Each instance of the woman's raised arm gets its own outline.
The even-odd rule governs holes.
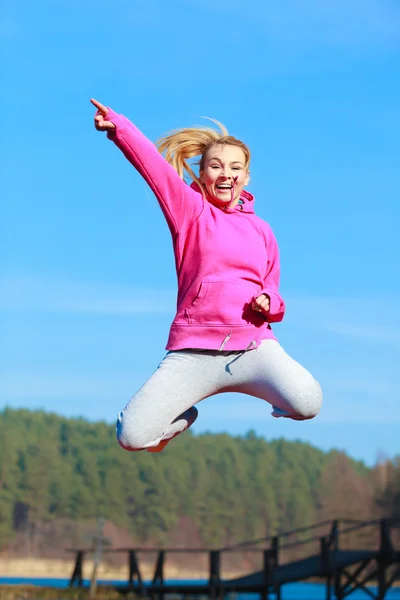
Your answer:
[[[98,109],[94,119],[96,130],[106,132],[108,136],[124,154],[129,161],[142,176],[153,191],[160,205],[172,234],[186,230],[190,225],[202,212],[204,205],[204,201],[201,195],[189,187],[179,176],[175,170],[161,155],[154,144],[132,123],[125,117],[116,113],[96,100],[91,98],[92,104]]]

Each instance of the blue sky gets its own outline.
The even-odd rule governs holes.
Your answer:
[[[256,211],[272,225],[280,246],[282,267],[281,291],[287,303],[287,316],[274,330],[285,349],[310,370],[323,385],[325,401],[321,416],[307,424],[273,419],[263,401],[240,395],[221,395],[203,402],[195,429],[242,434],[251,428],[268,439],[279,437],[305,440],[323,449],[339,448],[371,465],[379,457],[400,454],[400,319],[398,311],[400,295],[398,234],[400,185],[400,6],[397,0],[291,0],[267,3],[261,0],[153,0],[143,3],[129,1],[23,0],[4,3],[0,24],[0,39],[3,67],[1,170],[3,209],[0,236],[0,405],[42,408],[66,415],[113,422],[116,414],[161,361],[175,305],[175,273],[169,233],[158,206],[141,179],[113,145],[92,128],[92,96],[132,119],[153,141],[170,129],[199,123],[203,115],[222,120],[231,133],[248,143],[253,153],[251,191],[256,197]]]

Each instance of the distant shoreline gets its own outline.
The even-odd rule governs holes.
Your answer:
[[[16,558],[0,558],[0,577],[63,579],[69,579],[72,575],[75,564],[75,560],[69,560],[42,558]],[[165,577],[169,579],[175,579],[196,580],[208,578],[208,572],[200,569],[196,571],[178,565],[168,564],[165,570]],[[119,567],[113,567],[102,561],[97,570],[97,579],[104,580],[122,581],[127,581],[129,576],[128,565]],[[155,564],[140,561],[140,567],[141,576],[145,579],[153,579]],[[93,561],[88,559],[84,561],[83,570],[83,578],[90,580],[93,572]],[[229,578],[238,576],[249,571],[246,569],[242,572],[236,571],[223,573],[224,577]]]

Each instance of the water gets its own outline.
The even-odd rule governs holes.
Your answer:
[[[283,600],[324,600],[326,592],[324,584],[310,583],[292,583],[282,586],[282,596]],[[69,579],[49,578],[30,578],[0,577],[0,584],[15,585],[35,585],[41,587],[50,587],[56,589],[64,589],[68,587]],[[400,587],[391,587],[386,594],[386,600],[400,600]],[[361,590],[357,590],[349,596],[354,600],[366,600],[371,597]],[[254,600],[259,595],[249,594],[235,594],[234,597],[238,600]],[[121,581],[112,581],[102,582],[101,580],[97,583],[121,584]],[[372,586],[369,588],[374,594],[377,589]],[[89,586],[89,580],[85,580],[85,585]],[[204,581],[197,581],[198,584],[205,583]]]

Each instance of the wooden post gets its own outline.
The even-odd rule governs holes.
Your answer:
[[[377,600],[384,600],[386,592],[386,566],[383,557],[379,557],[378,560],[377,576],[378,582],[378,589]]]
[[[153,584],[158,583],[162,585],[164,584],[164,567],[165,551],[159,551],[156,564],[155,571],[153,579]],[[164,592],[159,592],[157,596],[159,600],[164,600]]]
[[[144,588],[142,578],[140,572],[135,550],[129,550],[129,578],[128,585],[130,590],[134,590],[134,579],[136,575],[138,585],[138,589],[140,593],[144,595]]]
[[[272,566],[274,572],[278,568],[279,560],[279,536],[273,536],[271,547],[272,551]],[[274,584],[274,589],[276,597],[276,600],[281,600],[281,586],[276,580],[273,576]]]
[[[390,564],[393,559],[394,551],[391,540],[389,523],[387,519],[381,519],[379,524],[380,526],[380,554],[377,559],[378,596],[378,600],[384,600],[387,589],[386,578],[386,569],[388,564]]]
[[[339,532],[338,528],[339,522],[338,520],[333,520],[329,540],[329,548],[331,549],[338,550],[339,546]]]
[[[341,600],[343,597],[343,590],[341,584],[342,574],[341,570],[337,569],[335,569],[334,584],[334,589],[335,595],[337,600]]]
[[[70,579],[69,587],[73,587],[76,580],[78,583],[78,587],[81,588],[83,584],[83,563],[85,551],[78,550],[76,553],[76,557],[74,569],[73,573]]]
[[[331,600],[331,582],[332,576],[330,556],[330,545],[333,539],[332,536],[332,531],[328,540],[325,536],[320,538],[321,565],[323,571],[326,577],[326,600]]]
[[[336,567],[335,568],[336,560],[336,554],[334,555],[333,560],[330,560],[330,566],[329,573],[326,580],[326,600],[331,600],[332,582],[332,578],[333,580],[335,589],[336,589],[335,582],[337,574]],[[336,553],[339,550],[339,522],[337,519],[332,522],[332,524],[329,541],[329,546],[328,551],[334,550],[332,551]],[[340,581],[339,586],[340,588]]]
[[[220,592],[220,550],[211,550],[209,556],[210,575],[209,577],[210,599],[215,600]]]
[[[105,518],[99,517],[97,525],[97,534],[93,538],[95,549],[94,553],[93,566],[93,570],[90,583],[89,592],[89,597],[94,598],[96,594],[97,586],[97,574],[98,570],[102,557],[103,547],[103,543],[105,540],[103,533],[105,522]]]
[[[329,543],[326,537],[321,537],[320,540],[320,552],[321,566],[324,573],[327,577],[330,573],[330,558]]]
[[[280,584],[276,584],[275,586],[276,600],[281,600],[281,586]]]
[[[272,539],[272,541],[271,548],[273,552],[273,562],[274,568],[277,568],[279,560],[279,537],[275,535]]]
[[[393,548],[391,540],[389,523],[387,519],[380,519],[380,551],[386,555],[391,559],[393,554]]]
[[[157,562],[153,579],[153,583],[164,583],[164,575],[163,571],[164,565],[165,553],[163,550],[158,552]]]
[[[326,578],[326,600],[331,600],[331,588],[332,578],[330,574],[328,574]]]
[[[263,552],[263,583],[264,587],[260,595],[260,600],[268,600],[269,590],[269,585],[271,582],[271,577],[273,570],[273,560],[272,553],[271,549],[265,549]]]

